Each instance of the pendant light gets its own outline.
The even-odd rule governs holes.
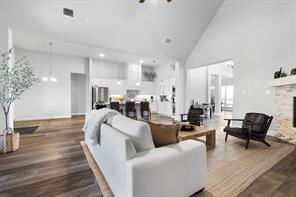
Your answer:
[[[57,78],[55,76],[54,78],[53,71],[53,59],[52,61],[53,57],[53,51],[52,53],[53,49],[52,51],[53,45],[53,43],[49,43],[50,51],[50,65],[49,76],[46,76],[42,77],[42,81],[46,82],[48,81],[53,82],[57,82]]]

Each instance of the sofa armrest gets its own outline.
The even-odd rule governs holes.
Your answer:
[[[207,166],[206,145],[200,142],[192,140],[187,140],[175,144],[153,149],[151,150],[138,153],[136,157],[127,161],[128,182],[132,182],[132,184],[127,192],[137,196],[188,196],[198,191],[206,186],[207,174]]]

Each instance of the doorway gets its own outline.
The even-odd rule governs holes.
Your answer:
[[[86,74],[71,73],[71,114],[72,116],[79,115],[85,115],[87,110],[87,78]]]

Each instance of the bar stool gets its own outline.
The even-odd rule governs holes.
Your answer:
[[[128,118],[137,119],[137,112],[135,106],[135,102],[128,101],[127,103],[126,101],[126,115]]]
[[[110,109],[116,110],[117,111],[121,113],[122,114],[123,114],[123,110],[121,109],[120,108],[120,103],[118,102],[110,102]]]
[[[150,120],[151,118],[151,112],[149,104],[149,102],[145,101],[146,102],[141,102],[140,104],[140,108],[141,116],[143,119],[147,119]]]

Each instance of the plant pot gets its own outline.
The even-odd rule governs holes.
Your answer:
[[[19,148],[19,142],[20,134],[18,133],[7,133],[6,135],[2,136],[4,141],[2,151],[4,153],[13,152],[18,150]]]
[[[6,136],[4,135],[0,135],[0,153],[4,153],[4,152],[6,148]]]

